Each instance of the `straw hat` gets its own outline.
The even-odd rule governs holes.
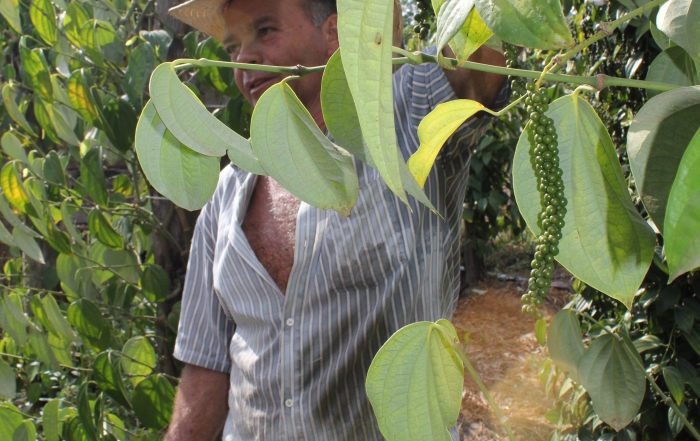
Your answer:
[[[169,9],[169,14],[181,21],[211,36],[221,42],[224,36],[225,22],[223,10],[228,0],[189,0]],[[394,45],[400,45],[401,40],[402,24],[401,8],[399,0],[394,0],[395,4],[394,13]]]

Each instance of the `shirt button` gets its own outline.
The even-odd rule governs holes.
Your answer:
[[[287,407],[291,408],[293,405],[293,400],[291,399],[287,399],[285,402],[286,407]]]
[[[286,320],[286,324],[291,327],[292,326],[294,325],[294,319],[290,318],[289,318]]]

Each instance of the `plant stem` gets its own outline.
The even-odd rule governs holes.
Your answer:
[[[299,65],[286,67],[284,66],[276,66],[242,63],[210,60],[206,59],[179,59],[172,62],[174,69],[182,69],[196,67],[224,67],[228,68],[261,71],[289,74],[301,77],[312,73],[321,72],[325,69],[325,65],[313,67],[307,67]]]
[[[509,419],[502,412],[486,387],[483,383],[475,370],[462,350],[455,345],[453,347],[457,353],[459,353],[468,372],[479,388],[497,417],[499,423],[505,430],[510,440],[515,441],[515,437],[510,426]]]
[[[700,433],[695,429],[675,403],[672,398],[668,397],[658,385],[651,374],[646,369],[637,353],[631,353],[631,358],[633,358],[644,373],[645,376],[652,386],[655,391],[659,394],[664,404],[670,406],[681,420],[686,428],[693,436],[696,440],[700,441]],[[592,317],[587,313],[579,311],[575,311],[580,315],[587,320],[598,325],[609,334],[617,338],[621,338],[609,329],[609,328]],[[623,344],[623,346],[629,354],[631,351],[627,344]]]

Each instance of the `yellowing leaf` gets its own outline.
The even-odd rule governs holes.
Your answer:
[[[464,24],[461,29],[448,44],[453,50],[460,65],[463,65],[471,55],[483,45],[493,34],[485,24],[479,15],[475,8],[470,11]]]
[[[440,104],[421,121],[418,128],[418,134],[420,142],[420,148],[408,159],[408,167],[418,183],[423,187],[441,148],[447,140],[465,121],[476,113],[482,110],[489,111],[484,106],[474,100],[456,100]]]
[[[50,0],[32,0],[30,7],[30,19],[40,37],[50,46],[54,46],[57,42],[57,37],[56,14],[53,6]]]
[[[3,101],[7,112],[10,116],[16,122],[30,134],[35,137],[36,135],[23,113],[19,109],[15,100],[14,87],[7,83],[3,88],[2,93]]]
[[[22,34],[20,14],[19,1],[17,0],[2,0],[0,3],[0,13],[7,21],[10,25],[18,34]]]

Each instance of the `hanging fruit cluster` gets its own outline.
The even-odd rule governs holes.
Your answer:
[[[506,60],[506,66],[509,68],[518,68],[517,55],[518,57],[518,48],[516,45],[508,43],[504,41],[502,46]],[[526,93],[525,84],[516,77],[509,77],[512,93],[512,100],[516,100]]]
[[[532,270],[528,285],[528,292],[522,296],[523,312],[542,318],[543,312],[539,309],[548,293],[554,268],[554,258],[559,253],[558,244],[562,237],[567,200],[564,195],[563,173],[559,165],[559,153],[556,129],[551,118],[544,115],[548,108],[549,97],[546,88],[537,88],[534,82],[527,82],[526,87],[526,96],[525,103],[530,119],[526,127],[531,141],[530,157],[537,181],[540,195],[541,211],[538,216],[538,225],[543,233],[537,238],[536,252],[531,263]]]
[[[414,15],[414,19],[416,23],[414,27],[414,32],[419,35],[420,39],[425,40],[427,39],[430,29],[430,23],[429,19],[433,18],[433,12],[430,4],[430,0],[418,0],[417,5],[419,12]]]

